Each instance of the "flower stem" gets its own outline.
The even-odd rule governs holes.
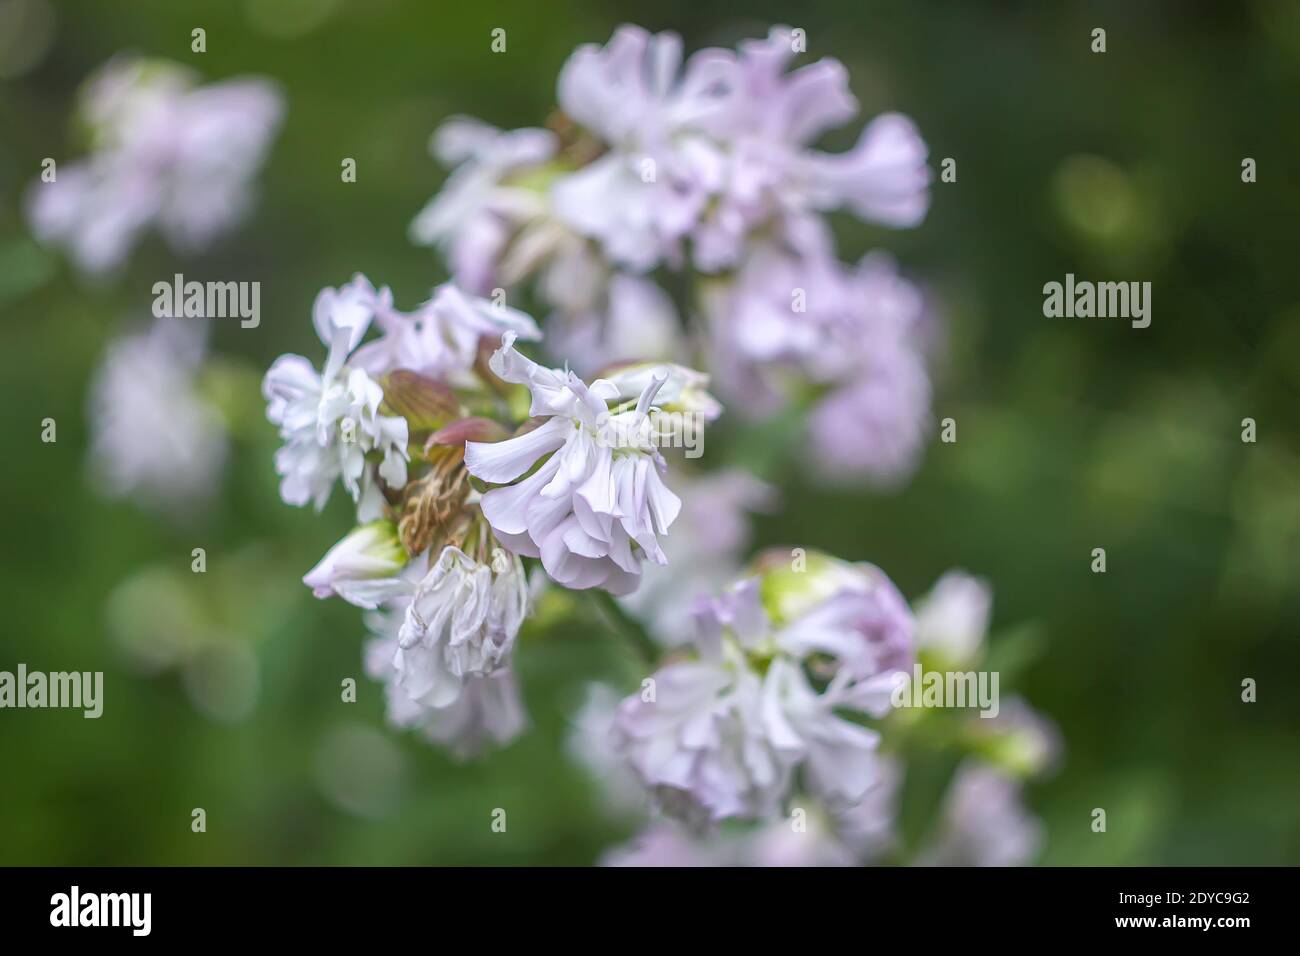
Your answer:
[[[586,592],[598,616],[612,629],[616,631],[631,645],[633,650],[643,662],[652,667],[657,663],[660,656],[660,649],[638,621],[628,614],[612,595],[603,590],[594,588]]]

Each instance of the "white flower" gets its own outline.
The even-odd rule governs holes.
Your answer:
[[[393,660],[397,683],[411,699],[436,708],[449,706],[461,692],[466,678],[492,673],[507,660],[528,608],[527,582],[519,557],[500,552],[493,558],[496,567],[476,561],[459,548],[447,546],[413,590],[398,637],[398,647]]]
[[[611,262],[638,273],[664,263],[680,265],[682,241],[691,239],[696,267],[714,273],[737,265],[755,232],[765,231],[797,246],[813,234],[830,237],[820,213],[839,208],[891,226],[915,226],[928,207],[927,149],[909,118],[887,113],[868,125],[854,150],[835,156],[809,148],[821,134],[852,119],[858,113],[843,64],[827,58],[786,73],[797,47],[789,27],[775,27],[765,40],[742,42],[738,54],[712,49],[695,52],[683,66],[681,40],[670,32],[653,35],[637,27],[622,26],[605,47],[581,46],[564,66],[559,83],[560,108],[609,147],[598,159],[555,182],[551,191],[556,216],[576,231],[599,242]]]
[[[858,618],[846,618],[839,602],[846,594],[865,598],[865,593],[837,591],[805,608],[792,628],[769,615],[767,605],[781,602],[758,577],[742,580],[721,597],[697,605],[697,659],[674,662],[657,672],[646,690],[623,701],[616,722],[616,743],[640,779],[668,812],[697,823],[732,817],[771,817],[778,811],[797,769],[813,795],[836,812],[858,804],[879,779],[876,755],[879,734],[842,716],[845,711],[879,716],[887,710],[894,663],[874,646],[872,626],[878,623],[870,609],[857,608]],[[839,661],[823,691],[815,690],[805,670],[810,655],[827,649]],[[820,616],[837,628],[829,640],[818,639],[809,619]]]
[[[645,691],[628,697],[620,706],[615,725],[616,744],[636,774],[666,812],[699,826],[731,817],[760,818],[777,814],[804,744],[777,709],[764,699],[762,679],[737,652],[731,650],[717,658],[684,661],[667,665],[653,675],[653,698]]]
[[[531,415],[549,417],[534,430],[499,443],[466,442],[467,471],[484,481],[503,485],[517,480],[543,458],[541,465],[522,482],[485,492],[480,506],[499,540],[518,554],[540,558],[549,576],[570,588],[602,587],[618,595],[635,589],[644,558],[662,564],[666,560],[659,542],[679,512],[680,500],[664,485],[659,473],[667,467],[653,440],[652,408],[656,393],[667,386],[682,394],[683,384],[668,385],[673,376],[668,368],[652,378],[631,409],[610,412],[609,402],[620,399],[619,387],[604,379],[587,385],[573,373],[543,368],[514,350],[514,336],[508,333],[490,362],[494,372],[505,381],[527,385],[532,394]]]
[[[452,117],[436,131],[430,142],[432,154],[453,171],[438,194],[433,197],[410,225],[411,240],[422,245],[437,245],[447,258],[457,282],[466,289],[483,295],[494,285],[499,262],[509,239],[523,224],[545,213],[545,196],[537,190],[512,186],[505,181],[513,174],[548,161],[556,151],[556,137],[543,129],[522,129],[506,132],[469,117]]]
[[[678,245],[698,220],[722,170],[717,147],[704,134],[708,123],[725,104],[723,82],[734,58],[726,51],[708,50],[693,55],[679,78],[683,47],[679,37],[670,33],[652,35],[638,27],[622,26],[604,48],[591,44],[579,47],[566,62],[558,82],[558,103],[567,114],[612,147],[602,157],[558,181],[551,190],[556,216],[577,231],[599,241],[611,260],[635,272],[644,272],[665,259],[677,258]]]
[[[696,265],[709,272],[731,267],[742,258],[748,236],[759,227],[772,226],[787,241],[798,247],[808,232],[826,232],[817,214],[846,206],[861,217],[893,226],[916,226],[928,208],[929,171],[925,164],[927,149],[909,118],[887,113],[868,125],[853,151],[835,156],[809,148],[821,134],[854,118],[858,104],[848,89],[848,72],[838,60],[826,58],[785,73],[797,49],[789,27],[774,27],[765,40],[744,41],[729,79],[731,88],[716,134],[726,145],[726,162],[719,195],[694,235]]]
[[[395,726],[416,729],[431,741],[445,747],[462,759],[477,755],[490,745],[503,746],[523,732],[528,724],[513,669],[502,667],[488,675],[469,677],[453,702],[443,707],[433,707],[411,698],[399,683],[394,665],[396,639],[382,638],[370,642],[366,651],[367,673],[385,683],[388,719]]]
[[[619,692],[609,684],[593,683],[586,688],[584,702],[570,720],[570,731],[566,741],[566,748],[571,757],[585,769],[594,781],[598,781],[604,804],[611,813],[617,816],[632,816],[646,810],[644,790],[616,747],[612,732],[617,709],[621,699]]]
[[[322,559],[303,579],[319,599],[335,594],[360,607],[373,608],[390,593],[390,582],[407,563],[408,556],[401,543],[396,526],[391,521],[379,520],[356,528],[330,549]]]
[[[381,456],[377,474],[391,487],[400,488],[406,481],[408,427],[403,418],[378,414],[384,391],[365,371],[345,365],[377,312],[392,305],[388,291],[378,292],[360,275],[340,290],[326,289],[317,298],[313,315],[316,331],[329,350],[323,371],[319,373],[304,356],[283,355],[271,366],[262,385],[268,403],[267,418],[278,426],[285,443],[276,455],[276,471],[282,476],[281,495],[286,503],[299,506],[311,502],[318,510],[324,506],[335,480],[341,477],[353,500],[358,502],[358,516],[363,522],[379,517],[382,504],[366,455],[373,451]]]
[[[468,294],[449,283],[435,289],[431,298],[408,315],[390,308],[376,308],[373,313],[382,333],[380,337],[363,345],[352,356],[348,364],[377,377],[397,369],[405,369],[458,386],[472,384],[471,370],[477,357],[480,338],[486,337],[496,342],[506,330],[525,340],[540,340],[541,333],[532,318],[521,311]]]
[[[252,181],[283,111],[281,92],[268,80],[248,78],[198,86],[194,73],[175,64],[135,59],[114,59],[88,82],[81,103],[82,115],[93,136],[95,151],[83,161],[60,164],[56,181],[33,183],[27,208],[33,231],[42,242],[65,247],[83,272],[104,273],[121,265],[145,229],[154,224],[177,252],[200,250],[243,218],[252,203]]]
[[[206,326],[194,320],[159,319],[146,331],[112,341],[91,385],[87,409],[92,433],[90,462],[97,488],[117,497],[129,495],[146,505],[179,511],[206,499],[216,487],[227,452],[227,434],[218,413],[199,396],[196,379],[204,357]]]
[[[918,649],[934,653],[946,665],[959,667],[972,662],[981,651],[987,632],[992,600],[991,589],[985,581],[957,569],[946,573],[939,579],[929,593],[916,603],[916,636]]]

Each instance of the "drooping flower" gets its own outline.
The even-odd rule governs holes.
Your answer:
[[[86,83],[80,102],[81,114],[92,135],[95,150],[82,161],[61,163],[53,180],[32,184],[27,212],[34,234],[44,243],[64,247],[82,271],[96,275],[120,267],[144,231],[152,224],[178,253],[200,250],[235,226],[252,205],[252,181],[283,113],[282,96],[275,84],[260,78],[232,79],[200,87],[195,73],[177,64],[120,57],[108,63]]]
[[[571,372],[543,368],[515,351],[513,334],[507,333],[490,363],[494,373],[504,381],[526,385],[532,394],[531,415],[546,419],[532,430],[498,443],[466,442],[465,461],[470,474],[498,486],[483,495],[481,507],[496,536],[515,553],[540,558],[548,574],[559,583],[576,589],[598,587],[623,595],[637,587],[642,561],[666,562],[659,540],[677,516],[681,503],[660,478],[667,465],[653,441],[655,396],[664,388],[681,397],[689,392],[685,377],[665,368],[653,376],[630,409],[609,404],[622,398],[618,384],[600,378],[589,386]],[[518,482],[540,461],[540,466]]]
[[[506,663],[528,608],[527,581],[519,557],[498,550],[489,564],[477,561],[459,548],[447,546],[415,587],[398,636],[398,650],[393,660],[399,684],[411,698],[435,707],[448,706],[459,694],[466,677],[490,674]]]
[[[528,723],[514,672],[509,666],[499,668],[489,674],[468,677],[454,700],[446,706],[435,707],[411,697],[401,684],[395,665],[396,639],[381,639],[370,641],[366,653],[367,673],[385,684],[388,719],[393,725],[418,731],[427,739],[447,749],[462,760],[476,756],[491,746],[505,746],[525,730]]]
[[[220,416],[200,395],[198,379],[205,353],[206,326],[197,320],[156,319],[150,329],[113,340],[91,383],[87,408],[91,431],[90,467],[97,488],[112,496],[130,496],[144,505],[179,512],[206,499],[216,487],[227,453],[227,435]]]

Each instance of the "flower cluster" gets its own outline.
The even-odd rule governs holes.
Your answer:
[[[725,397],[749,416],[768,416],[793,399],[815,404],[807,435],[822,473],[895,482],[913,469],[928,429],[930,402],[923,297],[885,258],[871,256],[855,269],[840,263],[825,214],[838,209],[889,227],[915,226],[928,208],[927,149],[910,119],[889,113],[869,122],[851,151],[830,155],[813,147],[820,135],[851,120],[858,111],[843,65],[829,58],[789,70],[803,46],[802,32],[780,27],[733,50],[702,49],[684,61],[680,38],[624,25],[605,46],[580,46],[561,70],[552,128],[503,131],[462,116],[449,121],[434,135],[432,150],[454,173],[411,225],[414,239],[443,250],[459,283],[478,292],[530,283],[551,311],[552,342],[596,365],[638,354],[672,361],[694,348],[707,351]],[[660,267],[693,279],[691,301],[674,303],[649,277]],[[694,343],[685,340],[678,311],[698,318]]]
[[[891,228],[917,225],[928,208],[927,150],[910,119],[892,113],[871,121],[848,153],[822,153],[815,141],[857,114],[844,67],[830,58],[789,70],[804,37],[785,27],[731,50],[701,50],[685,60],[678,37],[623,26],[606,45],[579,47],[558,77],[559,109],[545,128],[502,131],[470,118],[452,118],[434,134],[432,152],[454,171],[410,227],[413,240],[439,249],[453,278],[411,313],[363,277],[318,295],[312,320],[326,357],[281,356],[263,381],[269,416],[284,441],[275,459],[285,502],[322,508],[339,481],[355,504],[358,525],[303,578],[317,597],[338,596],[368,612],[367,672],[385,685],[389,719],[464,757],[510,741],[528,724],[513,661],[544,582],[591,594],[602,621],[628,629],[653,670],[630,697],[599,687],[579,716],[572,751],[606,783],[610,806],[653,818],[633,845],[610,853],[607,863],[830,864],[911,860],[1016,863],[1036,851],[1039,830],[1019,802],[1019,780],[1045,768],[1056,750],[1052,727],[1019,700],[987,719],[896,709],[896,691],[917,665],[972,666],[982,657],[991,599],[983,581],[952,571],[913,609],[881,569],[812,552],[766,553],[742,572],[748,513],[775,507],[776,489],[742,468],[689,473],[664,450],[682,420],[709,424],[723,412],[691,359],[702,356],[743,420],[798,413],[812,466],[826,475],[899,481],[915,466],[929,427],[931,315],[923,295],[879,252],[849,266],[840,261],[826,215],[838,209]],[[904,847],[896,824],[911,741],[929,733],[964,759],[939,827],[924,846]],[[503,304],[517,290],[549,309],[546,336],[528,315]],[[581,606],[562,598],[550,603],[578,620]],[[544,348],[556,361],[540,362],[523,350]]]
[[[153,225],[176,252],[199,251],[235,226],[252,207],[251,183],[283,114],[282,95],[271,82],[258,78],[239,78],[201,86],[189,68],[163,61],[119,57],[108,63],[86,83],[81,96],[81,119],[94,150],[82,161],[59,164],[31,187],[27,212],[34,234],[43,242],[64,248],[82,271],[92,275],[118,269],[147,228]]]
[[[285,503],[321,509],[340,481],[355,503],[358,525],[303,578],[317,597],[337,596],[370,612],[369,672],[387,685],[390,718],[464,754],[511,739],[526,723],[511,665],[513,647],[531,602],[522,558],[536,558],[554,581],[574,589],[598,587],[624,595],[636,587],[643,562],[665,563],[661,544],[681,505],[661,480],[668,463],[657,445],[659,416],[684,408],[706,420],[720,413],[702,374],[677,365],[627,365],[587,384],[572,372],[542,367],[517,351],[516,342],[541,338],[527,314],[444,285],[411,313],[396,309],[392,293],[359,275],[344,287],[323,289],[313,307],[313,325],[326,353],[320,368],[299,354],[277,358],[262,382],[268,417],[284,441],[275,459]]]
[[[672,812],[692,820],[716,822],[729,817],[769,818],[781,810],[797,771],[812,794],[835,809],[858,805],[876,780],[878,733],[843,714],[880,717],[887,712],[894,673],[911,668],[915,625],[908,606],[885,575],[873,566],[850,565],[816,554],[811,569],[793,573],[775,568],[741,581],[721,597],[698,606],[694,657],[669,663],[620,706],[613,728],[619,749],[647,788]]]
[[[1011,700],[994,721],[959,713],[937,739],[966,755],[944,799],[939,822],[917,846],[904,848],[896,823],[907,768],[902,745],[916,728],[914,715],[891,710],[891,689],[916,660],[972,667],[983,655],[991,597],[985,583],[959,571],[948,572],[912,610],[883,572],[871,565],[851,564],[818,553],[767,552],[721,598],[699,602],[694,646],[688,655],[674,657],[622,702],[605,685],[593,685],[570,740],[571,752],[602,783],[611,813],[624,818],[653,817],[635,841],[606,855],[606,865],[669,866],[754,865],[832,866],[912,859],[921,864],[997,866],[1022,864],[1032,859],[1041,843],[1041,826],[1022,806],[1020,781],[1050,769],[1060,748],[1054,727],[1021,700]],[[715,826],[729,818],[756,822],[747,830]]]

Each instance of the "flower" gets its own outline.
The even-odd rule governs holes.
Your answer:
[[[310,502],[320,511],[329,497],[335,480],[341,477],[353,500],[358,502],[358,517],[363,521],[378,518],[383,504],[366,456],[373,451],[382,458],[376,472],[391,487],[401,488],[406,480],[408,426],[404,418],[379,414],[384,390],[363,370],[345,365],[377,313],[391,307],[391,292],[377,290],[362,276],[341,289],[324,289],[318,296],[312,313],[316,332],[329,351],[323,370],[318,372],[306,357],[285,354],[276,360],[265,376],[262,390],[268,402],[267,418],[278,426],[285,443],[276,454],[276,471],[282,476],[281,495],[286,504],[301,506]]]
[[[952,570],[942,576],[927,595],[916,603],[916,635],[918,649],[939,659],[939,663],[959,667],[972,663],[982,650],[988,628],[992,599],[991,589],[986,581],[959,570]]]
[[[788,625],[783,614],[768,611],[782,602],[759,576],[744,579],[719,597],[701,602],[697,608],[696,658],[671,662],[619,707],[615,728],[616,744],[640,779],[667,812],[699,825],[731,817],[764,818],[777,814],[798,768],[813,795],[836,811],[857,805],[880,777],[876,762],[877,732],[840,716],[847,711],[880,716],[887,710],[894,672],[907,658],[881,607],[856,604],[857,618],[844,614],[845,599],[879,599],[892,591],[892,583],[872,579],[868,570],[828,565],[828,574],[838,573],[853,586],[847,590],[835,589],[802,610]],[[839,662],[823,689],[817,690],[810,679],[814,653],[828,652]],[[817,636],[827,624],[835,624],[826,640]]]
[[[470,117],[451,117],[436,131],[429,145],[434,156],[453,170],[440,192],[424,207],[410,226],[412,240],[422,245],[437,245],[448,259],[457,284],[477,294],[485,294],[497,283],[497,270],[508,241],[523,224],[542,215],[547,210],[544,195],[536,190],[509,184],[512,175],[549,160],[558,148],[554,134],[544,129],[500,130]]]
[[[477,755],[491,745],[504,746],[518,736],[528,726],[515,675],[510,667],[502,667],[487,675],[469,677],[453,701],[446,706],[435,707],[409,696],[401,684],[394,663],[397,640],[381,638],[370,642],[367,648],[366,663],[368,674],[385,683],[388,719],[395,726],[419,730],[428,740],[445,747],[463,760]]]
[[[208,498],[218,482],[227,453],[227,435],[220,416],[201,396],[197,383],[205,352],[206,326],[193,320],[157,319],[147,330],[126,335],[111,342],[90,386],[88,409],[91,432],[90,466],[97,488],[113,496],[131,496],[146,505],[179,512]]]
[[[770,510],[776,502],[777,490],[742,469],[729,468],[694,477],[677,479],[673,486],[684,504],[674,532],[662,545],[669,562],[665,566],[652,565],[643,568],[643,583],[635,592],[620,599],[624,606],[642,619],[658,642],[674,647],[689,642],[693,598],[720,590],[741,573],[740,558],[749,541],[748,513]]]
[[[679,79],[677,74],[682,62],[682,40],[672,32],[652,35],[637,26],[621,26],[604,49],[590,44],[579,47],[562,68],[558,84],[558,101],[565,113],[611,147],[606,153],[583,168],[556,181],[551,196],[556,217],[574,230],[599,242],[611,262],[640,274],[662,262],[679,258],[679,244],[699,220],[721,168],[716,146],[705,136],[705,123],[725,105],[725,77],[734,57],[721,50],[702,51],[691,57]]]
[[[762,679],[733,648],[724,657],[671,663],[654,673],[651,696],[644,693],[626,698],[620,706],[615,723],[615,741],[626,760],[665,812],[699,826],[730,817],[756,818],[776,815],[800,755],[802,743],[778,712],[770,716],[764,707]]]
[[[82,271],[97,275],[119,268],[147,227],[154,224],[176,252],[200,250],[238,223],[252,205],[252,181],[283,113],[282,96],[275,84],[261,78],[245,78],[198,86],[195,74],[178,64],[122,57],[109,62],[89,80],[81,96],[81,110],[96,149],[83,161],[62,164],[54,180],[32,184],[27,213],[34,233],[42,243],[64,247]]]
[[[570,365],[581,374],[587,375],[614,364],[646,356],[665,361],[675,361],[686,353],[687,347],[671,297],[650,279],[618,272],[611,277],[598,301],[583,303],[559,312],[548,331],[548,346],[554,354],[571,356]]]
[[[840,207],[890,226],[915,226],[928,208],[927,149],[909,118],[888,113],[869,124],[853,151],[833,156],[808,148],[822,133],[853,118],[858,105],[848,90],[846,69],[837,61],[826,58],[789,73],[784,71],[798,48],[789,27],[775,27],[765,40],[741,43],[738,53],[715,49],[699,50],[683,64],[680,38],[670,33],[651,34],[636,26],[621,26],[606,46],[584,45],[574,52],[560,74],[558,96],[562,111],[609,147],[598,159],[554,181],[551,194],[555,215],[572,229],[597,241],[612,263],[640,274],[662,263],[680,266],[682,242],[691,239],[695,266],[710,274],[736,266],[759,230],[790,241],[812,233],[830,237],[818,214]]]
[[[390,592],[390,582],[407,563],[408,556],[401,543],[396,525],[392,521],[378,520],[356,528],[330,549],[322,559],[303,579],[318,599],[335,594],[360,607],[373,608]]]
[[[751,418],[767,418],[786,406],[791,397],[815,396],[808,426],[811,464],[822,477],[842,480],[868,478],[882,484],[896,483],[914,469],[929,429],[931,390],[926,359],[926,313],[924,297],[914,285],[899,275],[894,260],[880,254],[865,256],[853,270],[838,262],[822,242],[801,255],[770,244],[753,250],[732,280],[714,280],[706,298],[715,367],[723,394]]]
[[[981,763],[968,761],[959,766],[944,800],[941,823],[937,833],[917,861],[922,865],[968,866],[988,867],[1025,865],[1033,859],[1043,842],[1042,824],[1025,809],[1021,797],[1021,787],[1015,779]]]
[[[589,386],[571,372],[543,368],[516,352],[513,334],[507,333],[489,365],[503,381],[526,385],[532,394],[531,415],[545,419],[536,428],[500,443],[465,442],[465,463],[469,472],[483,481],[505,486],[485,492],[480,506],[498,539],[517,554],[540,558],[546,571],[556,582],[575,589],[602,587],[615,594],[627,594],[638,584],[642,560],[666,562],[658,537],[665,535],[680,509],[680,501],[664,484],[660,475],[667,465],[653,442],[652,409],[656,394],[665,388],[679,397],[689,392],[683,375],[665,367],[654,374],[630,410],[611,410],[608,403],[620,399],[619,385],[600,378]],[[511,485],[540,461],[540,467],[518,483]]]
[[[542,335],[532,318],[521,311],[471,295],[449,283],[436,288],[431,298],[408,315],[389,308],[376,308],[373,315],[382,332],[380,337],[361,346],[351,358],[350,365],[377,377],[398,369],[403,369],[459,386],[474,384],[471,372],[478,355],[479,340],[484,337],[497,342],[506,330],[525,340],[538,340]]]
[[[527,581],[519,557],[498,550],[490,565],[479,562],[457,547],[447,546],[415,587],[398,635],[398,648],[393,659],[398,683],[412,699],[437,707],[445,707],[457,698],[465,678],[493,673],[507,660],[528,608]]]
[[[780,649],[801,659],[811,654],[827,655],[861,682],[861,693],[870,693],[870,709],[881,714],[888,705],[888,688],[896,671],[908,671],[914,662],[915,622],[910,607],[883,570],[869,563],[850,563],[816,551],[804,552],[794,561],[788,552],[773,549],[761,555],[755,563],[761,574],[761,606],[777,627],[773,640]]]

